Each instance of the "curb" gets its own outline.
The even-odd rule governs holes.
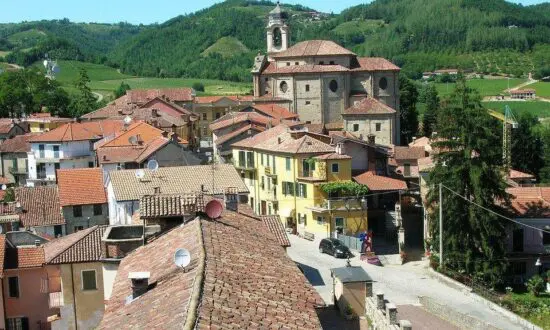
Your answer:
[[[513,322],[522,327],[526,329],[535,330],[543,330],[542,328],[537,326],[514,313],[502,307],[497,304],[482,297],[478,295],[473,292],[472,288],[465,285],[438,272],[434,270],[430,267],[429,269],[430,275],[445,283],[450,286],[463,292],[475,299],[475,300],[484,304],[491,309],[501,314]]]

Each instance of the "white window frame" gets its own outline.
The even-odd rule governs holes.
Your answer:
[[[344,217],[337,217],[333,218],[335,219],[335,227],[341,227],[337,225],[337,221],[338,219],[342,219],[342,226],[341,226],[344,230],[346,227],[346,218]]]
[[[85,269],[81,270],[81,290],[84,291],[97,291],[98,289],[97,273],[96,269]],[[84,282],[83,273],[86,272],[90,272],[88,271],[93,271],[94,273],[95,285],[95,289],[85,289],[84,286]]]
[[[331,172],[334,173],[339,173],[339,163],[332,163],[331,166]],[[334,167],[336,164],[336,171],[334,171]]]

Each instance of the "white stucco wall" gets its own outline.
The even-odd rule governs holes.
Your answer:
[[[119,265],[118,263],[103,263],[103,270],[104,298],[105,300],[109,300],[112,294],[112,291]]]

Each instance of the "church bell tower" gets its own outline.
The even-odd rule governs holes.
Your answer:
[[[287,49],[288,48],[289,32],[289,28],[286,24],[286,13],[283,12],[278,1],[276,8],[272,10],[269,14],[269,18],[267,28],[267,50],[268,54],[278,53]]]

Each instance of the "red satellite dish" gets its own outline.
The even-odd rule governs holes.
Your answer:
[[[219,218],[221,215],[223,210],[223,206],[221,202],[217,200],[214,199],[207,203],[205,207],[205,212],[209,218],[214,219]]]

